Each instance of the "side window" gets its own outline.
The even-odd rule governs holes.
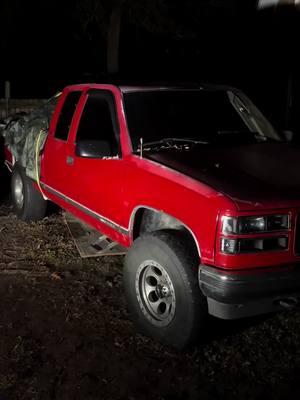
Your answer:
[[[80,91],[73,91],[68,94],[65,100],[59,116],[58,119],[54,137],[63,140],[67,140],[74,112],[75,112],[81,93]]]
[[[78,128],[76,141],[104,141],[108,142],[110,147],[112,150],[112,155],[118,155],[118,145],[116,135],[116,118],[114,106],[114,100],[111,93],[97,90],[99,91],[91,91],[88,96],[79,124]]]

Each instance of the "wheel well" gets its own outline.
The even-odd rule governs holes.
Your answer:
[[[132,234],[132,239],[135,239],[144,233],[149,233],[160,230],[165,229],[176,230],[181,232],[191,247],[191,252],[200,258],[200,250],[197,243],[195,238],[191,231],[180,221],[173,217],[165,213],[150,209],[146,208],[139,208],[135,214],[133,225]]]

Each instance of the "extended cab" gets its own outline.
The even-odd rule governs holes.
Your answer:
[[[48,112],[49,120],[42,146],[39,145],[40,134],[32,143],[35,171],[29,178],[23,156],[18,157],[7,140],[6,164],[12,171],[12,197],[17,215],[24,220],[34,220],[45,217],[47,200],[53,202],[105,235],[129,249],[125,259],[124,278],[126,297],[133,320],[143,332],[166,343],[182,348],[196,339],[207,312],[214,316],[225,319],[239,318],[296,306],[300,295],[300,220],[298,216],[300,208],[300,151],[282,138],[256,107],[241,91],[227,87],[174,88],[170,87],[119,87],[111,85],[85,84],[66,87],[52,102]]]

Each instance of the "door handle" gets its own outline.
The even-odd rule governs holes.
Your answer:
[[[74,158],[71,156],[67,156],[66,161],[67,165],[73,165],[74,163]]]

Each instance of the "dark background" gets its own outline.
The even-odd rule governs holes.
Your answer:
[[[80,259],[69,233],[61,217],[55,214],[35,224],[27,224],[15,219],[9,202],[4,201],[6,194],[1,175],[0,200],[1,239],[0,244],[0,400],[108,399],[179,400],[288,399],[299,398],[300,355],[299,312],[293,311],[233,322],[211,320],[200,346],[187,352],[176,352],[137,334],[128,317],[124,302],[121,267],[122,258]],[[11,80],[12,98],[48,98],[68,84],[85,81],[146,83],[157,82],[213,82],[239,86],[252,98],[279,129],[293,129],[300,138],[298,54],[299,11],[292,7],[256,12],[256,0],[81,0],[66,1],[60,0],[0,0],[0,98],[4,97],[4,81]],[[117,44],[118,19],[120,23],[120,40]]]
[[[279,129],[291,129],[300,134],[300,125],[297,115],[299,99],[298,64],[299,11],[293,7],[280,7],[257,12],[255,0],[142,0],[106,0],[42,1],[2,0],[0,7],[0,48],[1,56],[0,97],[4,97],[4,80],[11,80],[12,97],[28,98],[37,97],[47,98],[68,84],[86,81],[140,83],[167,82],[206,82],[230,84],[240,87],[251,97]],[[118,25],[120,29],[119,44],[117,38]],[[113,53],[113,64],[108,60]]]

